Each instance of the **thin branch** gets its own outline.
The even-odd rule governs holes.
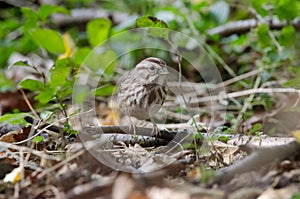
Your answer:
[[[134,134],[132,129],[128,126],[121,126],[113,125],[115,126],[111,126],[91,127],[86,127],[82,129],[82,133],[85,133],[90,135],[107,134],[127,134],[132,135]],[[136,131],[137,135],[145,136],[149,136],[161,139],[168,140],[168,141],[172,140],[178,135],[178,131],[175,131],[161,130],[156,134],[158,135],[152,135],[153,128],[136,127]],[[189,130],[185,130],[180,132],[181,135],[184,136],[188,135],[190,132]]]
[[[83,150],[80,150],[74,154],[69,157],[68,157],[64,160],[49,168],[44,170],[39,174],[37,175],[37,179],[39,179],[43,177],[51,172],[52,172],[64,165],[70,161],[80,156],[86,152],[86,149],[81,149]]]
[[[44,159],[55,160],[57,161],[61,159],[55,156],[53,156],[49,155],[42,151],[35,150],[31,148],[22,146],[20,146],[13,144],[5,142],[0,142],[0,148],[3,149],[11,149],[19,151],[28,152],[33,154],[39,157]]]
[[[233,126],[234,131],[237,132],[237,131],[244,116],[244,115],[249,107],[251,106],[251,102],[253,101],[255,95],[253,92],[248,98],[244,100],[244,104]],[[254,89],[257,89],[259,87],[261,80],[261,76],[258,76],[256,79],[256,80],[254,84]]]
[[[26,95],[24,91],[22,90],[24,89],[19,89],[22,95],[24,100],[26,103],[28,107],[36,118],[39,119],[40,119],[39,115],[38,115],[31,104]]]
[[[53,126],[58,123],[66,120],[67,119],[74,117],[78,117],[77,116],[85,114],[93,110],[88,110],[90,111],[83,112],[73,115],[66,117],[65,117],[54,122],[50,124],[46,124],[48,125],[46,126],[42,129],[40,130],[34,135],[24,140],[18,142],[12,143],[15,144],[21,144],[26,142],[41,134],[41,133],[47,129],[48,129],[52,126]]]
[[[277,49],[280,54],[282,52],[282,48],[279,43],[276,39],[275,36],[272,31],[268,31],[269,36],[271,39],[273,43]],[[268,20],[265,20],[262,16],[257,13],[255,9],[251,8],[250,9],[250,10],[257,18],[260,23],[267,24],[268,26],[267,21]]]
[[[93,19],[98,18],[107,18],[112,20],[114,24],[119,24],[128,20],[129,16],[128,14],[118,12],[108,11],[98,8],[81,8],[77,9],[73,9],[70,11],[70,15],[60,14],[53,14],[51,17],[53,22],[58,26],[63,27],[76,24],[84,24]]]
[[[48,191],[52,191],[55,197],[55,199],[58,199],[63,198],[63,194],[61,194],[58,188],[52,185],[45,185],[47,186],[38,189],[34,191],[32,195],[33,199],[37,198],[38,196],[44,192]]]
[[[236,74],[231,68],[211,47],[204,42],[202,43],[204,48],[208,53],[211,56],[222,65],[223,68],[233,77],[237,76],[236,75]],[[188,25],[190,29],[191,29],[193,34],[199,37],[200,35],[198,31],[195,27],[191,19],[191,18],[189,10],[185,9],[186,19]]]
[[[233,22],[230,22],[224,25],[219,26],[208,30],[205,32],[209,35],[213,35],[218,34],[222,37],[226,37],[231,35],[234,34],[242,34],[248,32],[252,29],[258,26],[258,20],[254,19],[248,19],[246,20],[237,21]],[[281,29],[289,24],[287,21],[283,22],[279,21],[280,20],[274,18],[270,20],[266,20],[266,24],[268,25],[270,29]],[[297,31],[300,31],[300,19],[294,19],[291,23]]]
[[[229,85],[242,80],[258,74],[259,73],[260,73],[264,70],[259,69],[255,69],[255,70],[250,71],[241,75],[235,77],[231,79],[225,81],[216,85],[215,88],[225,87]]]
[[[292,88],[256,88],[258,89],[253,88],[255,89],[250,89],[236,92],[220,95],[209,96],[200,98],[197,99],[193,98],[190,103],[193,104],[203,103],[206,102],[222,100],[227,99],[240,97],[245,96],[252,94],[268,93],[272,94],[273,93],[298,93],[300,96],[300,90],[299,90]]]

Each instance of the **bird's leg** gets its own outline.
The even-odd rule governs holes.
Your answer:
[[[129,117],[130,122],[129,131],[133,130],[133,134],[136,135],[136,128],[137,128],[134,122],[133,122],[131,117],[129,116]]]
[[[129,127],[129,131],[130,133],[133,129],[133,134],[136,135],[136,126],[132,119],[132,116],[131,118],[128,108],[126,111],[126,115],[128,116],[130,123]]]
[[[153,106],[152,104],[152,108],[151,106],[149,113],[151,123],[152,121],[153,126],[151,134],[151,136],[155,135],[157,137],[159,134],[160,136],[160,131],[158,127],[153,119],[153,117],[158,111],[160,107],[156,104],[154,104]]]
[[[151,134],[151,136],[154,136],[155,134],[156,138],[159,134],[160,136],[160,131],[158,127],[155,122],[152,121],[153,126]]]

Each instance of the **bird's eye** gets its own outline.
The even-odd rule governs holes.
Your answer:
[[[151,66],[150,69],[151,70],[153,71],[155,68],[154,66]]]

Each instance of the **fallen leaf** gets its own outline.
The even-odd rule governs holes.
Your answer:
[[[2,180],[5,182],[10,182],[14,183],[20,181],[21,179],[21,169],[22,168],[18,167],[14,169],[10,172],[11,173],[6,174],[5,178]]]

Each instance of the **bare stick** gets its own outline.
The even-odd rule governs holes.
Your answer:
[[[22,95],[24,100],[29,108],[36,118],[40,119],[39,115],[38,115],[32,106],[26,95],[23,90],[24,89],[19,89]]]
[[[232,22],[226,23],[228,24],[223,25],[210,29],[206,32],[209,35],[213,35],[218,34],[222,37],[226,37],[233,34],[242,34],[248,32],[257,26],[258,22],[256,19],[246,19],[248,20],[243,20]],[[289,22],[282,22],[277,19],[273,18],[274,19],[267,20],[267,24],[270,28],[271,29],[281,29],[289,24],[287,23]],[[295,28],[298,32],[300,29],[300,20],[298,19],[294,19],[291,23]]]
[[[212,101],[217,101],[221,99],[226,99],[239,97],[246,96],[251,94],[270,93],[298,93],[300,96],[300,90],[299,90],[292,88],[252,88],[254,89],[250,89],[236,92],[225,94],[227,95],[222,96],[218,95],[205,97],[199,98],[197,99],[193,98],[190,103],[195,104],[193,103],[199,104],[197,103],[202,103]]]
[[[248,98],[244,100],[244,104],[233,126],[235,132],[236,130],[236,133],[242,120],[244,115],[249,107],[254,98],[255,94],[253,92]],[[254,89],[257,89],[261,81],[261,77],[259,75],[256,80],[254,84]]]

